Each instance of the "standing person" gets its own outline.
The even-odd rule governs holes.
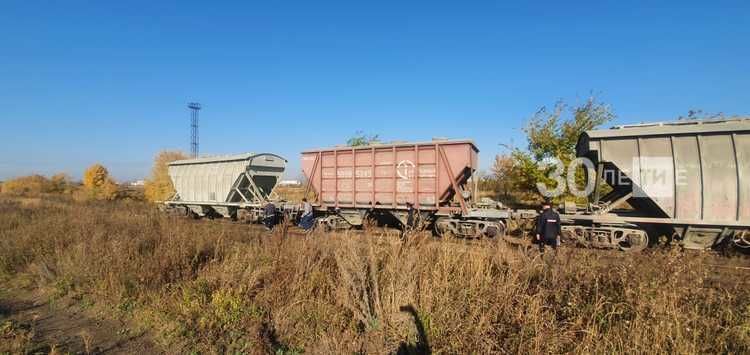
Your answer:
[[[270,201],[265,205],[264,210],[264,216],[263,223],[266,227],[267,229],[272,230],[276,223],[276,209],[275,205],[271,202]]]
[[[416,221],[416,210],[411,202],[407,202],[406,204],[408,209],[407,218],[407,228],[411,230],[415,227]]]
[[[549,201],[545,200],[542,207],[543,211],[538,217],[536,229],[536,240],[539,244],[540,252],[544,253],[545,245],[550,245],[555,251],[560,241],[561,226],[559,214],[552,209]]]
[[[308,230],[312,228],[314,222],[312,205],[308,202],[306,198],[302,198],[302,213],[300,219],[299,227],[304,228],[302,229]]]
[[[411,202],[406,202],[407,210],[407,218],[406,223],[403,227],[401,237],[405,238],[408,232],[409,234],[414,228],[416,224],[416,215],[417,211],[416,210]]]

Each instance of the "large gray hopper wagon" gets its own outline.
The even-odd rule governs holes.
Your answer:
[[[653,236],[665,235],[687,248],[701,249],[713,247],[728,237],[740,244],[746,243],[750,236],[750,133],[750,119],[731,119],[725,120],[684,121],[615,127],[611,129],[587,131],[580,136],[577,146],[577,155],[592,160],[600,180],[607,183],[611,191],[604,194],[602,186],[596,185],[587,216],[570,216],[577,223],[587,221],[597,228],[581,229],[568,228],[580,239],[583,234],[590,243],[630,244],[627,238],[628,228],[637,226]],[[627,230],[616,235],[613,231],[619,227]]]
[[[284,173],[287,161],[278,155],[267,153],[247,153],[237,155],[181,160],[170,163],[168,171],[176,191],[175,196],[166,204],[174,206],[182,206],[187,208],[195,214],[201,216],[214,213],[225,217],[236,218],[238,210],[249,209],[256,210],[269,200],[274,189]]]

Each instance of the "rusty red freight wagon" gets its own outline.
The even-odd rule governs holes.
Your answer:
[[[337,147],[304,151],[301,157],[302,170],[308,182],[307,188],[315,193],[314,205],[319,212],[328,211],[321,221],[335,228],[345,225],[355,226],[360,225],[366,216],[391,215],[404,224],[406,216],[407,202],[413,204],[423,218],[436,226],[438,233],[448,230],[457,235],[498,234],[505,228],[500,219],[509,217],[507,211],[480,209],[475,207],[476,185],[470,178],[478,168],[478,149],[472,140],[434,140],[430,142],[379,144],[355,147]]]
[[[431,142],[411,143],[381,144],[357,147],[339,147],[311,150],[302,153],[302,169],[310,187],[317,195],[316,205],[339,208],[345,207],[360,208],[405,208],[407,201],[420,209],[433,210],[446,203],[452,198],[454,191],[461,191],[477,167],[478,149],[471,140],[437,140]]]

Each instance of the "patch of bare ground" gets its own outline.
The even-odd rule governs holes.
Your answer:
[[[0,353],[17,354],[21,353],[36,354],[42,353],[59,354],[158,354],[164,352],[151,340],[147,330],[134,328],[130,322],[114,317],[112,313],[90,303],[85,297],[77,296],[51,297],[42,291],[4,285],[4,290],[0,296]]]

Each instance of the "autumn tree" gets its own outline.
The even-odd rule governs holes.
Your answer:
[[[168,164],[174,161],[188,158],[185,154],[179,151],[161,151],[155,158],[150,177],[147,180],[144,187],[146,199],[153,202],[166,200],[173,196],[175,192],[174,186],[168,173]]]
[[[579,135],[584,132],[595,128],[614,119],[615,115],[610,106],[599,101],[594,97],[590,97],[582,104],[571,107],[561,101],[557,102],[550,111],[544,106],[532,117],[524,129],[527,136],[528,150],[514,149],[511,155],[517,174],[517,187],[529,191],[537,192],[537,184],[542,183],[550,189],[556,189],[556,181],[550,177],[554,168],[552,162],[559,161],[566,168],[576,156],[575,149]],[[585,178],[580,168],[574,180],[580,185]]]
[[[102,165],[97,163],[88,168],[84,173],[83,184],[87,197],[94,199],[114,200],[117,196],[117,186],[114,181],[110,178],[108,170]]]
[[[497,192],[501,194],[506,201],[508,200],[511,192],[514,191],[518,181],[517,172],[515,167],[515,163],[511,155],[505,154],[496,156],[491,169],[496,184]]]

